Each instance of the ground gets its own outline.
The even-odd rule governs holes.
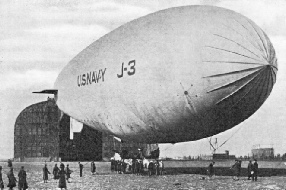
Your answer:
[[[88,190],[90,189],[95,190],[107,189],[126,190],[168,190],[166,189],[175,190],[200,189],[209,190],[225,189],[226,190],[249,190],[253,189],[257,190],[276,189],[286,189],[286,182],[285,177],[260,177],[256,183],[243,177],[237,181],[233,180],[231,176],[215,176],[211,179],[203,175],[189,174],[174,175],[152,176],[151,177],[145,176],[139,176],[131,174],[119,174],[108,172],[108,163],[101,164],[96,162],[98,174],[92,175],[90,171],[90,167],[89,163],[84,163],[84,168],[83,177],[79,178],[79,171],[76,163],[69,163],[72,170],[73,170],[71,183],[67,183],[68,189],[71,190],[81,189]],[[29,187],[29,190],[44,189],[57,189],[58,181],[52,179],[52,175],[49,175],[49,179],[48,183],[43,183],[42,176],[42,168],[45,163],[14,163],[14,174],[17,176],[20,166],[24,165],[27,172],[27,179]],[[7,186],[7,179],[6,174],[8,170],[7,163],[0,163],[4,168],[2,172],[5,186]],[[49,172],[52,172],[52,168],[55,163],[48,163]]]

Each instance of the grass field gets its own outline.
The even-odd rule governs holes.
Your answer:
[[[233,180],[231,176],[215,176],[212,180],[202,175],[190,174],[168,175],[160,176],[138,176],[131,174],[116,174],[109,171],[110,166],[108,162],[96,162],[98,175],[91,175],[90,168],[90,163],[84,163],[84,169],[82,178],[79,177],[78,162],[72,162],[74,163],[69,163],[70,167],[73,171],[72,176],[72,182],[67,184],[68,188],[73,190],[78,189],[88,190],[91,189],[95,190],[97,189],[140,190],[155,190],[159,189],[163,190],[170,189],[180,190],[195,189],[201,189],[210,190],[223,189],[227,190],[234,189],[240,190],[249,189],[286,189],[286,178],[282,177],[260,177],[257,182],[248,181],[244,176],[237,181]],[[29,187],[29,190],[34,189],[57,189],[58,181],[52,179],[52,175],[49,175],[49,179],[48,183],[43,183],[42,176],[42,169],[45,163],[18,163],[14,162],[13,165],[15,177],[17,175],[20,167],[23,165],[27,173],[27,179]],[[6,175],[8,171],[7,163],[5,162],[0,164],[3,168],[2,174],[5,186],[7,186],[8,181]],[[50,173],[52,169],[55,163],[47,163]]]

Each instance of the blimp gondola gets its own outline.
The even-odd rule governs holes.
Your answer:
[[[246,120],[260,107],[270,94],[276,80],[277,66],[277,61],[274,48],[266,34],[253,21],[238,13],[222,8],[211,6],[184,6],[162,10],[134,20],[123,25],[100,38],[82,51],[67,64],[57,78],[54,87],[56,101],[59,108],[65,113],[77,120],[89,126],[128,141],[151,143],[173,143],[197,140],[214,135],[227,130]]]

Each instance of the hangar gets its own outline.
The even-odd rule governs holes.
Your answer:
[[[139,156],[138,148],[142,150],[144,155],[148,156],[159,157],[159,149],[157,144],[149,144],[126,142],[122,142],[107,134],[103,133],[83,124],[81,130],[76,132],[72,131],[71,124],[72,119],[70,117],[59,110],[53,98],[48,98],[48,100],[28,106],[19,115],[16,120],[14,128],[14,159],[17,161],[23,161],[27,162],[32,161],[93,161],[109,160],[114,154],[114,152],[124,153],[124,157]]]

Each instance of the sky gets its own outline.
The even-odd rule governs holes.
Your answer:
[[[52,0],[48,1],[42,0],[0,0],[0,81],[1,85],[0,92],[0,158],[13,158],[14,126],[17,117],[23,109],[31,105],[47,99],[48,95],[35,95],[30,92],[46,89],[52,89],[55,81],[62,68],[76,55],[83,49],[94,41],[125,23],[140,17],[167,8],[188,5],[210,5],[227,8],[242,14],[252,20],[265,31],[273,45],[278,59],[278,76],[272,92],[260,109],[248,119],[231,129],[212,137],[213,142],[216,137],[219,145],[229,139],[218,151],[222,152],[228,150],[237,156],[250,154],[253,146],[259,144],[263,146],[273,146],[276,154],[286,154],[286,132],[285,128],[286,122],[286,32],[286,1],[282,0],[271,1],[255,0],[248,1],[244,0],[235,1],[225,0],[206,0],[202,1],[172,0],[116,0],[99,0],[93,1],[89,0],[81,1]],[[209,142],[207,138],[196,141],[181,143],[160,145],[161,157],[178,157],[211,153]]]

